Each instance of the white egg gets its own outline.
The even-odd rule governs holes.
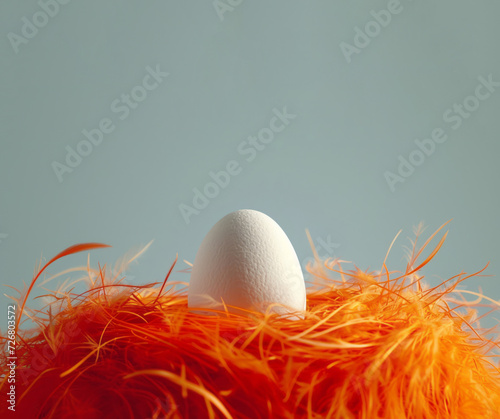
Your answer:
[[[263,312],[271,311],[282,314],[305,311],[306,305],[306,290],[302,270],[294,248],[285,233],[277,223],[267,215],[255,210],[240,210],[228,214],[215,224],[203,240],[197,253],[192,270],[188,292],[188,307],[224,309],[224,304],[230,312],[243,312],[235,307]],[[302,317],[298,313],[290,318]]]

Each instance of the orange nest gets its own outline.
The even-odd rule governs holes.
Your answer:
[[[494,364],[492,351],[500,342],[486,338],[491,332],[473,326],[476,316],[473,308],[482,298],[497,304],[478,293],[479,301],[468,303],[456,286],[471,275],[460,274],[433,288],[425,288],[417,272],[435,256],[445,237],[422,263],[422,251],[437,232],[417,251],[414,245],[405,274],[390,273],[385,266],[380,274],[343,270],[338,260],[317,261],[308,269],[316,280],[316,287],[309,288],[307,308],[304,319],[291,321],[273,314],[249,313],[243,316],[222,312],[215,316],[201,315],[189,310],[185,290],[178,291],[171,282],[132,286],[110,279],[104,268],[97,271],[88,268],[89,290],[80,295],[58,291],[53,293],[54,301],[45,311],[26,311],[25,304],[35,281],[49,264],[66,255],[103,246],[95,244],[80,245],[67,249],[43,267],[19,302],[21,310],[40,325],[36,329],[18,333],[16,383],[16,417],[29,418],[346,418],[500,418],[500,371]],[[7,370],[5,354],[1,365],[3,373],[1,405],[6,410]],[[464,306],[465,314],[455,310]]]

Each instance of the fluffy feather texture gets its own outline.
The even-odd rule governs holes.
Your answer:
[[[308,268],[316,283],[309,288],[306,314],[302,321],[289,321],[274,314],[248,313],[244,316],[221,312],[216,316],[204,316],[188,310],[186,291],[173,282],[134,286],[123,283],[120,272],[108,275],[105,267],[97,270],[85,266],[89,290],[76,296],[68,284],[51,293],[53,302],[41,311],[24,309],[24,314],[37,323],[38,328],[18,333],[17,408],[18,417],[77,418],[372,418],[500,418],[500,372],[492,354],[500,343],[477,324],[474,308],[486,299],[495,310],[500,304],[481,295],[456,289],[457,285],[472,275],[461,274],[432,289],[425,286],[418,273],[434,256],[443,243],[445,236],[425,259],[422,253],[436,233],[418,250],[415,240],[406,271],[401,274],[388,272],[384,260],[382,272],[345,271],[340,260],[317,261]],[[65,255],[99,246],[91,244],[73,247],[57,256],[50,263]],[[28,296],[26,292],[18,301],[23,308]],[[4,377],[0,391],[5,396],[7,385]],[[477,295],[477,301],[466,302],[469,294]],[[6,372],[5,349],[0,367]],[[3,395],[0,402],[5,410],[5,399]],[[44,267],[31,283],[31,289]]]

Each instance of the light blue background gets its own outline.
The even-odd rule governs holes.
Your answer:
[[[156,239],[150,249],[130,271],[129,284],[162,281],[176,255],[192,262],[202,238],[216,221],[229,212],[242,208],[259,209],[274,218],[287,233],[303,262],[311,253],[304,229],[309,228],[313,237],[338,243],[333,254],[366,269],[378,270],[397,230],[404,229],[389,257],[389,268],[404,269],[403,248],[420,220],[428,226],[423,239],[449,219],[450,234],[442,250],[423,272],[431,285],[458,273],[477,271],[491,260],[487,273],[493,277],[470,279],[463,287],[499,299],[498,263],[499,239],[499,169],[500,90],[494,93],[455,131],[443,119],[443,112],[475,92],[479,76],[500,80],[498,2],[445,0],[437,2],[401,0],[402,11],[348,63],[341,49],[342,41],[353,45],[356,27],[362,28],[374,18],[369,12],[388,8],[388,1],[244,1],[219,17],[211,1],[70,1],[16,53],[7,34],[21,34],[23,16],[30,20],[42,9],[35,1],[3,1],[0,6],[0,145],[0,282],[20,288],[29,282],[41,253],[46,261],[71,244],[96,241],[110,244],[114,248],[92,252],[92,265],[112,263],[125,252]],[[186,225],[178,205],[192,203],[194,188],[202,189],[211,179],[208,172],[222,170],[231,159],[240,162],[243,171]],[[384,177],[385,171],[398,172],[398,155],[407,158],[416,147],[413,140],[427,138],[435,128],[443,128],[450,137],[392,192]],[[72,173],[65,173],[60,184],[51,164],[64,161],[67,147],[75,148],[84,138],[81,130],[94,128],[107,116],[117,126]],[[158,66],[170,75],[122,122],[109,105],[142,82],[147,66]],[[298,116],[250,163],[237,150],[240,143],[269,125],[274,108],[284,109]],[[87,262],[85,253],[58,262],[48,270],[47,275]],[[174,272],[172,280],[188,280],[187,273]],[[492,326],[498,322],[498,313],[482,324]],[[6,313],[7,299],[2,296],[0,310]],[[45,292],[37,287],[33,296]]]

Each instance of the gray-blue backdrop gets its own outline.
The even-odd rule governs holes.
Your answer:
[[[92,252],[91,265],[112,264],[123,253],[156,240],[129,273],[128,283],[161,281],[178,252],[181,262],[172,280],[189,280],[182,258],[192,262],[202,238],[216,221],[230,211],[243,208],[259,209],[274,218],[287,232],[303,264],[311,254],[305,231],[308,227],[320,254],[351,261],[363,269],[378,270],[393,237],[402,230],[387,262],[392,269],[404,269],[404,248],[421,220],[427,227],[423,239],[450,218],[448,240],[433,262],[422,272],[431,285],[456,274],[479,270],[490,260],[489,277],[469,279],[461,288],[484,293],[498,300],[500,296],[498,277],[499,225],[500,31],[498,2],[388,0],[365,2],[265,0],[168,1],[26,0],[0,3],[0,119],[0,282],[20,288],[29,281],[41,255],[45,261],[71,244],[94,241],[110,244],[113,248]],[[86,262],[86,253],[56,263],[46,276]],[[7,298],[1,297],[0,312],[6,314]],[[492,315],[484,325],[497,324],[499,315]],[[31,307],[42,307],[42,299],[31,303]],[[69,274],[48,285],[52,289]],[[45,293],[39,286],[33,295]]]

